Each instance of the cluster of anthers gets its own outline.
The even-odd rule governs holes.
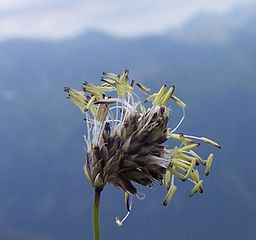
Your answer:
[[[109,73],[104,73],[101,79],[102,84],[98,86],[85,82],[83,85],[83,91],[79,91],[67,87],[63,90],[68,93],[68,97],[74,104],[78,106],[84,115],[87,128],[87,132],[85,139],[87,150],[87,155],[84,167],[85,174],[96,191],[101,191],[107,183],[111,183],[116,187],[122,189],[125,193],[125,199],[128,212],[122,221],[116,218],[116,223],[121,226],[131,210],[131,201],[128,201],[132,195],[138,195],[138,191],[134,183],[145,186],[151,186],[155,180],[165,184],[167,191],[163,204],[165,207],[173,196],[177,188],[175,184],[175,178],[184,182],[188,181],[194,184],[189,196],[203,192],[203,181],[200,177],[199,172],[196,168],[200,164],[205,166],[205,174],[208,175],[213,159],[213,154],[210,154],[206,160],[199,156],[194,150],[200,145],[200,141],[214,146],[220,148],[219,144],[205,137],[198,137],[177,133],[176,131],[184,119],[185,115],[185,103],[174,95],[174,86],[168,88],[164,84],[157,93],[150,94],[150,89],[139,83],[134,80],[129,81],[127,69],[120,75]],[[170,116],[171,110],[167,105],[169,100],[173,100],[182,109],[183,115],[176,127],[172,129],[167,127]],[[164,143],[168,140],[178,140],[179,144],[175,147],[171,149]],[[135,92],[135,88],[140,89],[143,93],[147,95],[145,101],[141,101],[139,97]],[[150,107],[146,107],[149,103],[145,104],[147,101],[152,103]],[[106,94],[112,92],[113,96],[111,97]]]

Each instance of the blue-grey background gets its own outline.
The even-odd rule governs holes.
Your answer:
[[[255,155],[256,85],[256,11],[255,4],[250,4],[232,9],[226,14],[199,13],[181,27],[158,33],[127,37],[110,34],[106,31],[92,30],[72,36],[53,40],[18,37],[3,38],[0,44],[0,218],[0,240],[51,240],[92,239],[91,226],[91,211],[93,192],[83,174],[85,126],[80,111],[66,100],[63,90],[64,85],[79,88],[85,79],[96,84],[103,71],[121,73],[125,67],[131,71],[129,75],[155,90],[163,83],[176,85],[176,94],[187,103],[186,119],[179,131],[191,134],[207,136],[218,141],[222,146],[222,151],[208,146],[202,147],[201,153],[206,157],[208,152],[213,152],[215,156],[210,176],[204,180],[205,192],[190,199],[188,193],[192,186],[188,183],[177,183],[178,189],[172,202],[166,207],[161,206],[166,191],[156,183],[152,189],[139,189],[147,195],[144,201],[134,198],[132,212],[122,228],[115,226],[114,218],[124,216],[125,209],[122,191],[109,186],[103,191],[101,215],[102,239],[145,239],[149,240],[188,239],[200,240],[233,239],[254,239],[256,235],[255,221],[256,217]]]

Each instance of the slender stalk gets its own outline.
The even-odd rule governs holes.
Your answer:
[[[93,216],[93,228],[94,240],[100,240],[100,232],[99,215],[100,200],[100,196],[102,189],[100,189],[96,188],[95,191],[94,199]]]

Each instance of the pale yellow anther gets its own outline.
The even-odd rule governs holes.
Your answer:
[[[89,109],[95,118],[97,115],[97,109],[95,105],[94,106],[95,96],[94,96],[92,97],[91,98],[88,103],[86,107],[88,108],[86,109]]]
[[[109,106],[105,104],[100,104],[98,108],[96,120],[102,122],[105,120],[108,112]]]
[[[119,76],[119,75],[112,73],[107,73],[103,72],[103,76],[109,77],[115,79]]]
[[[174,168],[180,171],[185,174],[186,174],[186,173],[188,169],[183,167],[174,165],[176,167]],[[184,174],[184,179],[180,179],[182,180],[186,180],[187,179]]]
[[[200,178],[198,170],[193,170],[195,171],[192,171],[190,175],[192,178],[194,182],[198,183],[200,180]]]
[[[82,91],[78,91],[74,89],[70,88],[65,88],[65,91],[69,94],[68,99],[69,99],[84,113],[86,109],[87,100],[86,99],[84,95],[84,92]]]
[[[163,203],[164,207],[165,206],[170,202],[173,197],[174,193],[176,192],[177,188],[175,185],[172,185],[169,189]]]
[[[171,185],[171,173],[168,171],[166,171],[166,173],[164,177],[165,177],[165,184],[168,191]]]
[[[205,173],[207,177],[209,174],[210,169],[212,164],[213,158],[214,157],[212,153],[208,156],[208,157],[206,161],[206,164]]]
[[[191,174],[191,173],[195,166],[196,162],[196,161],[197,160],[193,159],[186,174],[185,177],[188,178]]]
[[[106,83],[105,85],[97,86],[96,85],[97,90],[98,90],[102,93],[109,92],[113,90],[112,86],[109,86],[108,84],[108,87]]]
[[[128,83],[129,82],[124,81],[126,82],[122,81],[120,81],[116,83],[116,90],[119,97],[123,99],[124,98],[126,97],[127,93],[131,93],[133,89]]]
[[[176,167],[178,167],[184,169],[185,171],[189,169],[191,167],[189,165],[183,162],[179,161],[179,159],[172,159],[172,164]]]
[[[178,172],[171,167],[168,168],[171,174],[172,174],[177,178],[183,181],[187,180],[186,179],[184,175]]]
[[[116,91],[119,98],[124,99],[127,95],[127,93],[131,93],[133,91],[133,87],[128,83],[128,70],[125,70],[121,76],[111,73],[103,73],[103,77],[104,76],[101,80],[109,84],[115,88],[116,88]],[[107,78],[109,77],[110,79]]]
[[[144,85],[140,83],[136,83],[136,84],[145,94],[149,94],[150,93],[150,89],[145,86]]]
[[[179,158],[190,163],[197,158],[193,157],[192,157],[185,154],[181,152],[177,151],[177,153],[173,155],[175,156],[173,157]]]
[[[173,86],[172,86],[163,97],[161,103],[162,105],[166,105],[168,101],[171,97],[174,91],[175,87]]]
[[[111,86],[115,87],[116,83],[116,81],[114,80],[103,78],[100,80],[106,83],[105,84],[109,85],[107,86]]]
[[[162,97],[163,97],[166,90],[166,85],[163,85],[160,89],[156,95],[156,97],[154,101],[154,105],[161,105],[161,103]]]
[[[180,152],[188,151],[193,149],[199,146],[201,144],[197,143],[192,143],[194,144],[190,144],[183,147],[178,150]]]
[[[155,94],[150,95],[146,98],[144,102],[152,101],[156,98],[157,94],[158,93],[153,93]]]
[[[216,142],[212,140],[205,137],[201,137],[200,140],[204,142],[214,146],[218,148],[221,148],[221,146]]]
[[[179,134],[171,133],[168,137],[175,140],[181,141],[183,143],[187,143],[185,144],[189,143],[192,143],[193,141],[193,140],[186,137],[183,136],[185,135]]]
[[[94,96],[95,96],[96,99],[102,99],[102,96],[104,92],[112,91],[112,87],[96,86],[87,82],[85,82],[84,85],[84,91],[89,93]]]
[[[172,96],[171,98],[175,101],[177,105],[184,109],[185,107],[186,109],[186,104],[180,99],[177,97],[173,95]]]
[[[117,102],[119,100],[116,98],[106,98],[98,100],[97,100],[93,103],[98,104],[112,104]]]
[[[201,181],[198,181],[197,185],[196,183],[195,185],[191,191],[189,195],[189,196],[193,196],[194,194],[198,192],[202,192],[203,190],[203,184],[202,186],[203,180],[199,180]]]
[[[180,136],[180,141],[181,141],[183,145],[187,145],[188,143],[188,142],[184,136],[183,134],[179,134]]]
[[[204,165],[207,163],[196,153],[192,150],[190,150],[189,153],[194,157],[201,163]]]

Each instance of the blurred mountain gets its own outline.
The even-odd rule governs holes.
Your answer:
[[[228,44],[233,39],[235,31],[236,32],[241,35],[241,31],[247,31],[256,38],[256,27],[254,23],[256,19],[256,3],[251,3],[250,5],[246,4],[241,4],[233,9],[232,11],[218,14],[214,13],[203,13],[199,14],[184,26],[173,30],[169,32],[169,36],[177,40],[184,41],[189,44],[193,44],[196,42],[219,44]]]
[[[166,208],[161,206],[165,191],[156,184],[152,190],[142,189],[147,197],[144,201],[134,200],[133,211],[123,228],[117,228],[114,223],[114,218],[125,214],[122,192],[109,187],[104,192],[102,207],[102,234],[104,239],[170,239],[179,237],[179,239],[253,239],[256,235],[254,224],[256,213],[256,188],[254,182],[255,122],[256,54],[254,16],[236,10],[226,16],[200,16],[177,33],[133,39],[119,39],[103,33],[89,32],[75,38],[57,42],[25,40],[12,40],[0,43],[0,106],[1,112],[0,139],[1,153],[0,161],[1,191],[0,238],[17,240],[22,239],[49,239],[53,240],[92,239],[91,230],[91,218],[92,190],[83,175],[84,147],[83,136],[85,129],[80,112],[66,100],[63,91],[64,85],[79,88],[84,80],[94,82],[99,81],[102,71],[120,72],[125,68],[130,69],[130,75],[155,90],[163,83],[176,85],[176,94],[188,103],[187,117],[180,131],[197,135],[203,134],[219,141],[224,148],[220,151],[208,147],[202,148],[202,154],[213,150],[216,156],[211,176],[205,180],[205,194],[192,198],[186,197],[191,185],[187,184],[178,184],[179,189],[172,203]],[[173,126],[177,121],[180,113],[174,109]],[[241,21],[236,17],[240,14],[246,19]]]

